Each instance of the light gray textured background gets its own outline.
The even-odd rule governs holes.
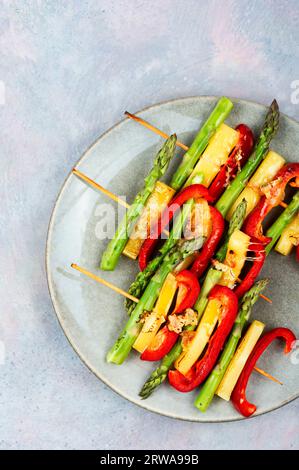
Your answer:
[[[0,0],[0,115],[1,119],[0,252],[1,279],[0,286],[0,354],[0,363],[0,447],[4,449],[100,448],[104,449],[129,448],[155,449],[298,448],[298,400],[280,410],[252,420],[228,424],[200,424],[176,421],[146,412],[111,392],[84,367],[67,342],[57,322],[48,293],[45,275],[44,254],[48,220],[57,194],[66,174],[89,144],[121,118],[125,109],[134,111],[158,101],[184,96],[208,94],[224,94],[268,103],[276,96],[283,112],[299,120],[299,105],[291,102],[292,82],[299,79],[299,4],[297,0],[269,1],[123,0],[76,1],[40,0]]]

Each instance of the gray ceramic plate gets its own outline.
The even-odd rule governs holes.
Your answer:
[[[102,380],[115,391],[129,400],[149,410],[168,416],[188,420],[206,422],[232,421],[241,418],[230,404],[215,398],[209,410],[203,415],[193,407],[195,393],[181,394],[165,384],[149,399],[143,401],[138,398],[139,390],[153,368],[153,364],[142,362],[134,352],[123,366],[108,365],[105,360],[106,352],[114,341],[126,319],[122,298],[117,294],[72,270],[69,265],[73,262],[101,275],[126,290],[137,272],[137,264],[123,257],[116,272],[100,273],[98,267],[101,255],[107,242],[100,240],[103,204],[107,203],[107,209],[111,222],[116,205],[71,174],[65,182],[57,200],[51,219],[47,244],[47,272],[50,291],[55,310],[62,327],[72,346],[87,366]],[[107,132],[90,147],[77,164],[79,169],[104,186],[119,195],[127,195],[129,202],[140,187],[143,179],[151,165],[153,156],[161,145],[162,139],[146,129],[131,121],[126,119]],[[289,326],[298,335],[299,275],[294,256],[286,258],[274,253],[269,256],[262,274],[272,279],[266,293],[273,299],[273,305],[261,300],[255,305],[253,317],[265,322],[268,328],[279,326]],[[274,344],[258,364],[284,382],[283,387],[254,374],[248,389],[248,398],[258,405],[257,415],[277,408],[299,396],[299,365],[294,365],[290,358],[282,355],[282,344]],[[142,111],[138,114],[168,133],[176,132],[181,140],[189,144],[200,126],[215,105],[217,97],[196,97],[176,100],[156,105]],[[282,115],[279,133],[271,145],[289,161],[296,161],[299,144],[299,124]],[[227,122],[232,126],[245,121],[256,133],[261,126],[267,107],[250,102],[234,100],[235,106]],[[181,158],[179,150],[176,161]]]

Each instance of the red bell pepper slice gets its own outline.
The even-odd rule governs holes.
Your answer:
[[[209,342],[209,344],[203,357],[196,362],[186,376],[185,376],[176,370],[169,371],[168,376],[170,384],[176,389],[181,392],[188,392],[199,386],[206,378],[214,366],[223,347],[226,339],[233,325],[237,315],[238,309],[238,298],[232,290],[225,286],[216,285],[211,291],[209,295],[209,299],[217,299],[221,302],[222,308],[221,316],[217,330],[212,336]]]
[[[264,264],[266,257],[265,249],[263,244],[260,243],[256,240],[254,238],[248,248],[253,252],[253,260],[252,265],[250,269],[247,273],[245,277],[238,287],[233,290],[239,299],[252,287]]]
[[[210,211],[212,222],[212,229],[211,233],[209,237],[206,241],[197,257],[194,262],[192,266],[191,271],[199,278],[202,276],[215,252],[218,244],[223,234],[224,229],[225,225],[223,217],[219,211],[214,207],[210,206]]]
[[[249,357],[241,374],[233,391],[231,399],[235,407],[243,416],[248,417],[252,415],[256,410],[257,407],[253,404],[249,403],[246,398],[246,388],[251,374],[257,361],[266,349],[275,339],[280,338],[284,339],[286,344],[284,352],[287,354],[291,351],[293,342],[297,339],[294,334],[290,329],[280,327],[282,328],[276,328],[268,332],[258,341]]]
[[[254,143],[254,137],[252,132],[250,128],[244,124],[240,124],[235,128],[239,133],[239,139],[235,147],[231,153],[226,163],[222,167],[209,188],[209,193],[213,196],[214,200],[217,200],[225,189],[228,183],[236,174],[239,168],[243,166],[246,162],[250,155],[252,151]]]
[[[296,248],[296,259],[299,263],[299,244]]]
[[[257,239],[262,243],[268,244],[272,239],[263,235],[262,223],[269,212],[283,200],[285,188],[288,183],[292,178],[296,178],[296,184],[299,177],[299,163],[288,163],[279,170],[271,184],[273,189],[270,197],[262,196],[257,206],[247,218],[244,224],[244,230],[246,234]]]
[[[176,333],[168,329],[166,324],[162,329],[160,329],[154,338],[150,345],[140,356],[141,360],[150,361],[157,361],[162,359],[172,348],[176,342],[179,335]]]
[[[176,277],[178,284],[178,291],[176,304],[173,313],[183,313],[187,308],[192,308],[196,301],[200,292],[200,286],[197,277],[191,272],[187,270],[182,270]],[[141,360],[154,361],[161,360],[173,347],[179,335],[173,331],[170,331],[166,324],[157,334],[150,345],[141,355]]]
[[[141,248],[139,255],[139,265],[142,272],[147,265],[151,255],[156,245],[158,239],[162,232],[168,225],[179,208],[186,202],[191,199],[204,198],[209,202],[213,201],[212,197],[211,197],[207,188],[200,184],[195,184],[187,187],[180,192],[171,202],[166,209],[159,218],[157,224],[154,228],[150,233],[148,237],[144,242]]]
[[[192,308],[196,301],[199,295],[200,291],[200,285],[197,278],[194,273],[188,270],[183,270],[176,276],[176,280],[178,283],[178,290],[176,304],[173,313],[180,313],[184,312],[188,308]]]

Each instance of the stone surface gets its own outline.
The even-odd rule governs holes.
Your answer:
[[[156,102],[181,96],[223,94],[268,103],[276,96],[283,112],[299,120],[299,106],[294,88],[299,77],[298,62],[299,6],[297,1],[214,1],[152,0],[84,1],[78,2],[3,0],[0,6],[0,72],[1,164],[0,262],[1,270],[0,294],[1,304],[0,337],[1,344],[0,448],[83,448],[201,449],[206,448],[298,448],[298,400],[277,411],[249,421],[226,424],[201,424],[175,421],[144,411],[114,394],[86,369],[69,345],[56,319],[47,290],[44,262],[45,239],[51,210],[64,178],[86,147],[108,128],[120,119],[125,109],[134,111]]]

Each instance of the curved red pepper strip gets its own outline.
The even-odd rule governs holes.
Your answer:
[[[172,348],[176,342],[179,335],[173,331],[170,331],[166,325],[161,329],[159,330],[153,341],[149,347],[141,354],[140,359],[147,361],[157,361],[162,359]]]
[[[245,221],[243,229],[247,235],[257,238],[261,243],[268,244],[272,239],[263,235],[262,223],[269,212],[283,200],[285,188],[289,181],[293,178],[299,178],[299,163],[290,163],[285,165],[279,170],[274,179],[273,182],[277,181],[278,183],[276,187],[274,187],[275,193],[273,197],[267,198],[263,196],[254,210],[249,215]]]
[[[188,270],[183,270],[176,276],[176,280],[178,284],[178,291],[176,304],[173,313],[180,313],[184,312],[187,308],[192,308],[196,301],[199,295],[200,291],[200,285],[197,278],[195,274]]]
[[[212,197],[211,197],[207,188],[200,184],[196,184],[188,186],[184,189],[174,198],[160,217],[156,225],[142,245],[139,255],[139,265],[142,272],[147,265],[151,255],[153,252],[156,245],[158,239],[164,229],[166,228],[176,212],[184,203],[191,199],[204,198],[209,202],[213,201]]]
[[[176,370],[169,371],[168,376],[170,384],[176,389],[181,392],[188,392],[199,386],[206,378],[212,370],[223,347],[226,339],[233,325],[237,315],[238,309],[238,299],[232,290],[225,286],[216,285],[211,291],[209,295],[209,299],[218,299],[222,305],[222,312],[220,322],[216,331],[210,340],[206,351],[202,359],[199,359],[191,369],[186,376],[185,376]]]
[[[246,398],[246,388],[251,374],[257,361],[266,349],[276,338],[280,338],[284,339],[286,344],[284,352],[287,354],[291,351],[292,345],[296,338],[292,331],[286,328],[275,328],[264,335],[257,343],[247,361],[243,370],[233,391],[231,398],[235,407],[243,416],[248,417],[252,415],[256,410],[256,406],[248,402]]]
[[[199,278],[203,274],[207,267],[216,250],[218,244],[223,234],[224,229],[225,225],[223,217],[219,211],[214,207],[210,206],[210,211],[212,222],[212,229],[211,233],[209,237],[206,241],[197,257],[194,262],[192,266],[191,271]]]
[[[239,139],[235,147],[231,153],[226,163],[222,167],[213,181],[209,189],[211,195],[213,196],[214,200],[217,200],[225,189],[228,182],[234,177],[237,172],[238,168],[243,166],[246,162],[250,155],[252,151],[254,143],[254,137],[252,132],[250,128],[244,124],[240,124],[235,128],[239,133]]]
[[[296,258],[299,263],[299,244],[296,249]]]
[[[260,200],[255,209],[248,216],[244,223],[243,230],[248,236],[255,238],[260,242],[266,246],[272,239],[263,235],[262,223],[265,218],[272,208],[273,206],[269,204],[268,200],[264,195]]]
[[[251,288],[254,283],[256,278],[259,274],[262,268],[266,258],[266,254],[264,249],[264,245],[260,243],[256,240],[252,238],[249,248],[253,253],[254,260],[250,269],[243,280],[239,285],[234,291],[238,298],[240,298]]]

